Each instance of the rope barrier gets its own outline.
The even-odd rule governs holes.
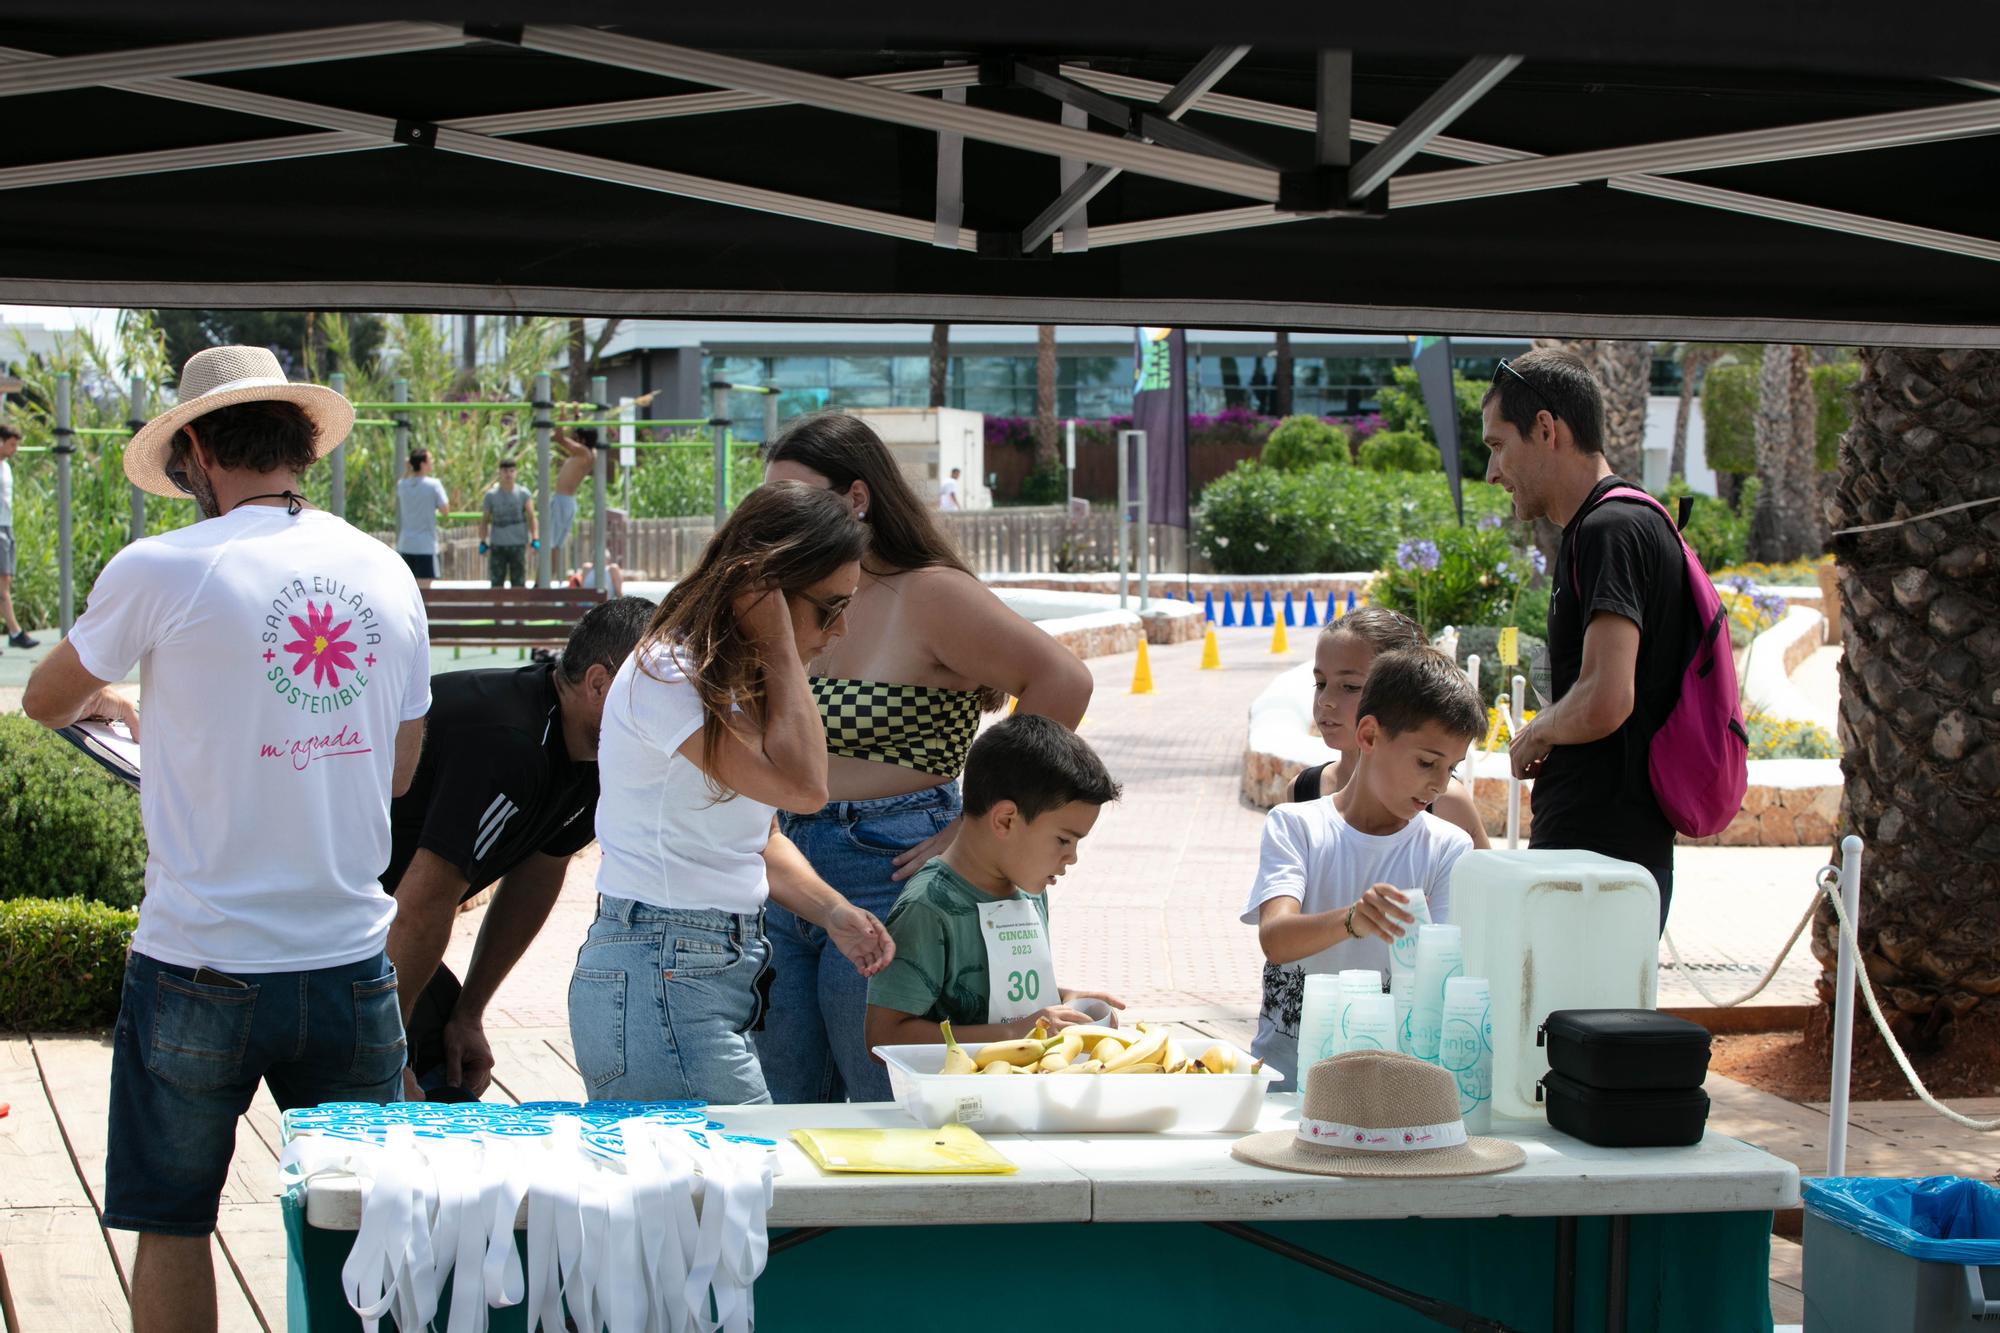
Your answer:
[[[1663,936],[1678,974],[1684,977],[1703,998],[1716,1008],[1733,1008],[1746,1002],[1762,992],[1775,977],[1780,967],[1805,930],[1817,907],[1817,898],[1809,902],[1805,912],[1777,956],[1763,975],[1750,989],[1733,998],[1721,999],[1708,990],[1681,957],[1670,930],[1663,930]]]
[[[1886,522],[1848,527],[1835,530],[1829,534],[1829,538],[1863,533],[1890,530],[1954,512],[2000,502],[2000,497],[1988,497],[1960,503]]]

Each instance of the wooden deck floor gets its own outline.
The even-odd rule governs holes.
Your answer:
[[[0,1305],[7,1333],[114,1333],[130,1327],[128,1288],[134,1236],[102,1226],[109,1041],[101,1035],[0,1036],[0,1101],[12,1107],[0,1124]],[[213,1249],[221,1333],[281,1333],[285,1328],[286,1242],[277,1205],[278,1114],[267,1093],[261,1091],[240,1125]],[[2000,1156],[1994,1136],[1962,1130],[1913,1103],[1863,1103],[1853,1108],[1848,1169],[1853,1174],[1910,1175],[1957,1173],[1993,1181]],[[1798,1105],[1717,1076],[1710,1078],[1711,1129],[1745,1140],[1796,1163],[1804,1175],[1823,1174],[1828,1118],[1824,1107]],[[516,1029],[491,1032],[497,1063],[492,1100],[577,1099],[583,1095],[566,1029]],[[1772,1309],[1779,1325],[1802,1319],[1799,1246],[1779,1240],[1772,1246]],[[1961,1109],[1981,1117],[2000,1113],[2000,1098],[1962,1105]]]

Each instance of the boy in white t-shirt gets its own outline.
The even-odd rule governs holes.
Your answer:
[[[1462,671],[1440,652],[1426,648],[1382,654],[1371,666],[1358,707],[1355,739],[1361,751],[1353,779],[1337,794],[1275,807],[1266,818],[1258,875],[1241,920],[1257,926],[1265,958],[1262,1002],[1253,1053],[1287,1075],[1280,1089],[1296,1086],[1298,1032],[1304,977],[1352,968],[1387,969],[1390,945],[1417,919],[1404,907],[1411,892],[1426,896],[1432,921],[1448,920],[1450,869],[1472,843],[1467,833],[1427,811],[1484,725],[1480,700]]]
[[[130,1287],[134,1311],[170,1312],[179,1327],[216,1326],[210,1240],[240,1118],[262,1080],[282,1107],[399,1098],[405,1046],[394,971],[383,951],[395,906],[377,882],[390,853],[389,801],[414,773],[430,698],[427,629],[415,579],[392,550],[299,496],[303,472],[345,438],[354,414],[346,399],[320,386],[289,383],[269,350],[226,346],[197,353],[183,372],[178,403],[135,434],[123,457],[129,480],[154,495],[193,497],[204,521],[125,546],[97,576],[86,613],[29,679],[22,710],[50,728],[98,717],[125,721],[143,744],[142,816],[148,843],[144,898],[125,971],[111,1069],[104,1225],[140,1233]],[[143,719],[114,687],[137,664],[141,671]]]

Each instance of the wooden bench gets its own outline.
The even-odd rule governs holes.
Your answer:
[[[561,649],[580,617],[605,600],[604,592],[592,588],[470,589],[430,587],[422,591],[432,645],[489,649],[512,647],[523,651],[539,647]]]

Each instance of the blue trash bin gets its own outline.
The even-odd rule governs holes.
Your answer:
[[[1924,1333],[1992,1328],[1986,1320],[2000,1320],[2000,1189],[1962,1177],[1940,1176],[1922,1179],[1837,1177],[1804,1181],[1803,1277],[1806,1333],[1879,1333],[1890,1329]]]

